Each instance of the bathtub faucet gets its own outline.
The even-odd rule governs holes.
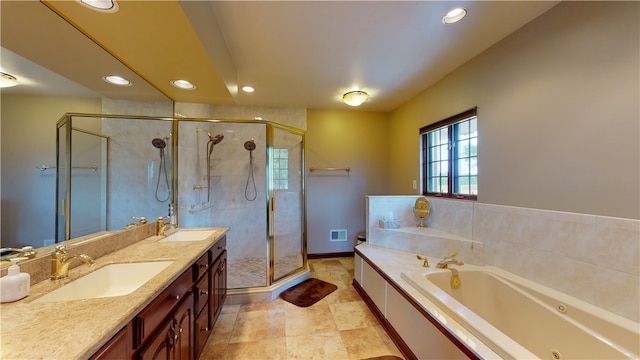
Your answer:
[[[454,257],[458,256],[457,255],[457,253],[453,252],[450,256],[446,257],[437,263],[436,268],[441,269],[449,269],[449,265],[458,265],[460,266],[465,264]]]
[[[450,284],[451,288],[459,288],[461,285],[461,281],[457,269],[449,267],[449,265],[456,265],[461,266],[465,264],[463,262],[456,259],[457,253],[453,252],[449,257],[446,257],[442,260],[437,263],[436,268],[442,269],[446,269],[450,270],[452,274],[451,273]]]

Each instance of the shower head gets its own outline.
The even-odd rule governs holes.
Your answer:
[[[152,138],[152,145],[156,148],[160,149],[164,149],[166,146],[166,142],[162,139],[158,138],[154,138],[153,140]]]
[[[255,150],[256,146],[254,139],[250,139],[244,143],[244,148],[249,151],[251,151]]]
[[[225,137],[221,134],[219,134],[212,137],[209,134],[210,138],[210,141],[212,141],[213,145],[219,144],[224,138]]]

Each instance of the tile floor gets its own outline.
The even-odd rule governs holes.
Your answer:
[[[264,359],[365,359],[379,356],[392,355],[402,357],[399,351],[354,289],[352,285],[354,266],[354,258],[309,259],[311,276],[337,285],[338,289],[317,303],[307,308],[298,307],[279,298],[270,302],[241,305],[225,305],[202,354],[200,359]]]

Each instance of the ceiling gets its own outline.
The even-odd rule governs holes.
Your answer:
[[[69,79],[92,92],[111,97],[138,99],[163,97],[180,102],[251,105],[321,109],[354,109],[340,102],[343,92],[359,89],[370,93],[370,98],[357,110],[390,112],[466,62],[558,3],[554,1],[233,1],[118,1],[119,9],[113,13],[96,12],[75,1],[24,2],[2,0],[2,68],[7,71],[5,49]],[[57,28],[66,21],[79,30],[54,33],[44,26],[45,21],[23,21],[28,11],[56,17]],[[134,85],[123,91],[101,81],[101,76],[115,71],[133,77]],[[440,18],[454,6],[464,6],[470,14],[458,24],[444,25]],[[98,44],[109,53],[105,64],[96,59],[106,57],[74,46],[81,39]],[[67,49],[33,46],[46,37],[62,37]],[[190,91],[173,88],[168,82],[173,79],[185,79],[197,84],[197,89]],[[238,86],[250,85],[256,89],[252,94],[239,91]],[[113,62],[127,65],[117,70]],[[81,70],[88,63],[91,70]]]

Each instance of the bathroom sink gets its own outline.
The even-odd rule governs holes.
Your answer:
[[[206,229],[208,230],[179,230],[172,234],[160,240],[159,242],[170,242],[193,241],[201,241],[206,239],[215,234],[217,230]]]
[[[107,265],[65,285],[33,301],[35,303],[59,302],[73,300],[112,297],[130,294],[170,265],[173,261],[159,261],[155,262],[123,263]]]

